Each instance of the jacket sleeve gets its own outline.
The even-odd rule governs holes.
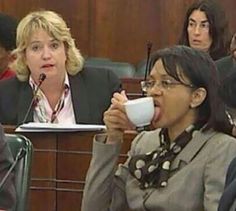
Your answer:
[[[228,211],[235,211],[236,209],[236,200],[235,200],[230,208],[230,210]]]
[[[208,159],[205,167],[204,176],[204,210],[209,211],[213,210],[217,210],[217,209],[222,192],[223,193],[227,168],[228,168],[229,164],[236,154],[236,141],[233,137],[227,136],[229,140],[226,142],[227,141],[222,142],[221,138],[219,136],[219,139],[213,141],[219,142],[215,144],[214,148],[208,156]]]
[[[82,209],[80,210],[87,211],[113,211],[128,210],[128,204],[126,198],[125,190],[126,180],[129,174],[127,166],[128,158],[125,164],[119,165],[117,170],[116,165],[118,158],[120,152],[121,144],[106,144],[102,143],[101,139],[105,140],[105,136],[99,135],[95,137],[93,147],[93,152],[92,158],[89,169],[87,174],[82,203]],[[134,152],[136,140],[138,140],[139,136],[133,140],[131,150],[130,149],[128,156],[130,157]],[[118,175],[114,173],[119,172]],[[100,139],[100,141],[97,140]]]
[[[6,181],[0,190],[0,209],[13,210],[15,210],[14,209],[16,202],[16,193],[14,183],[14,175],[13,173],[9,175]],[[6,174],[13,162],[13,158],[9,148],[5,139],[4,133],[2,128],[0,125],[0,181],[2,181],[2,180]]]

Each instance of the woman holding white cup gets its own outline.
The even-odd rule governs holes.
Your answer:
[[[223,191],[226,170],[230,162],[236,153],[236,139],[227,135],[231,129],[224,110],[224,105],[217,94],[218,81],[216,68],[212,60],[207,54],[185,46],[174,46],[174,47],[161,50],[153,54],[151,58],[151,71],[147,81],[142,82],[142,88],[154,101],[155,111],[151,123],[155,130],[139,133],[133,142],[126,162],[116,168],[116,163],[118,158],[123,139],[123,134],[125,129],[132,127],[127,117],[124,104],[127,100],[124,92],[114,94],[110,108],[104,114],[104,121],[107,127],[106,134],[96,135],[94,139],[93,156],[87,176],[82,207],[82,211],[121,210],[157,210],[174,211],[217,210],[218,203],[220,196]]]

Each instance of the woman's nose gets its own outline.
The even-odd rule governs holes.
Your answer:
[[[194,29],[194,34],[200,34],[200,27],[201,26],[197,25],[196,26]]]
[[[44,47],[42,53],[42,55],[43,59],[47,59],[51,57],[51,52],[49,48],[48,47]]]
[[[163,90],[159,85],[155,85],[147,91],[147,95],[149,96],[153,96],[158,95],[159,96],[163,94]]]

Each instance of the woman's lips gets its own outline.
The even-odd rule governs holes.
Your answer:
[[[200,45],[201,43],[201,41],[199,40],[193,40],[192,43],[196,45]]]
[[[54,66],[55,65],[50,64],[46,64],[41,67],[43,68],[50,68]]]

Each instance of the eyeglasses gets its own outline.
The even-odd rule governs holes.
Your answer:
[[[201,30],[208,31],[210,26],[209,22],[203,22],[199,23],[193,22],[191,19],[188,24],[188,28],[192,30],[195,30],[197,27]]]
[[[231,125],[232,125],[236,126],[236,110],[227,108],[226,110],[226,114]]]
[[[155,86],[160,88],[163,89],[167,90],[172,88],[173,87],[177,85],[181,85],[186,86],[192,88],[194,88],[194,85],[190,84],[180,83],[182,82],[173,81],[169,79],[165,79],[167,80],[159,80],[161,81],[153,80],[141,81],[141,87],[143,92],[146,92],[151,89],[155,87]]]

